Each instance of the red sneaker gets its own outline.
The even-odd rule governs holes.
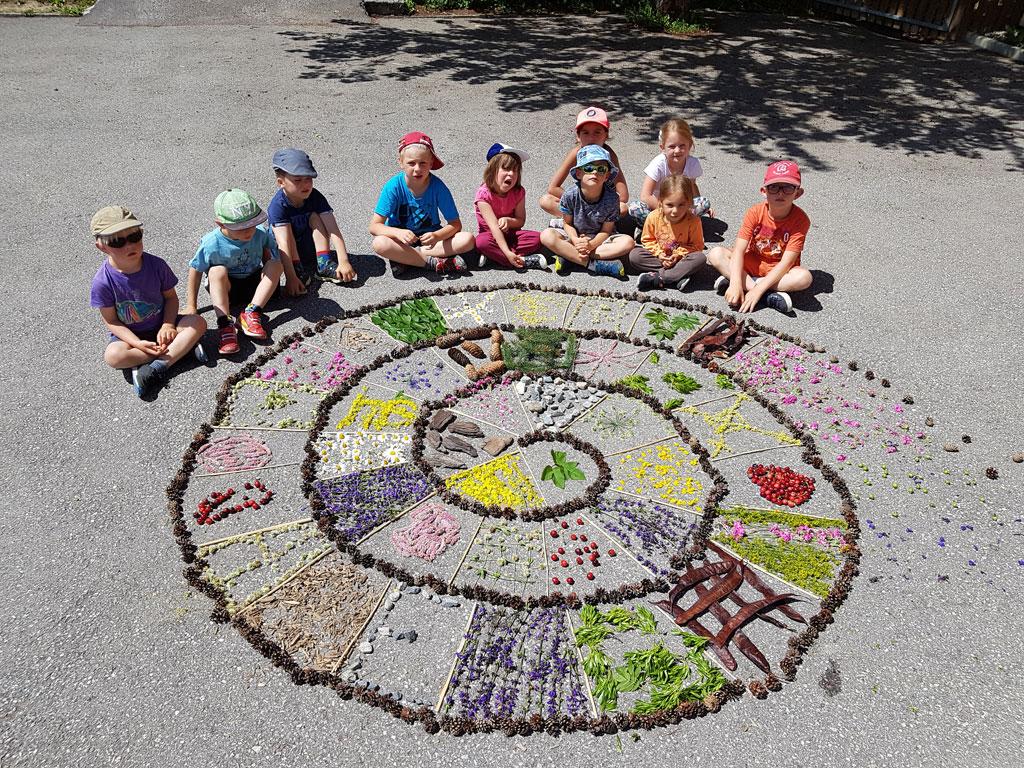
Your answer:
[[[268,334],[262,323],[261,312],[246,310],[240,313],[239,318],[239,323],[243,331],[247,336],[258,339],[268,339]]]
[[[467,270],[467,265],[464,259],[460,256],[436,259],[435,271],[440,274],[453,273],[460,273]]]
[[[236,328],[233,323],[220,327],[219,332],[219,340],[218,351],[220,355],[229,355],[239,352],[239,347]]]

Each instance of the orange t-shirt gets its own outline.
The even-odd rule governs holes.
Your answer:
[[[674,242],[673,251],[678,252],[680,248],[686,253],[702,251],[705,247],[701,222],[699,216],[689,215],[675,225],[668,223],[660,208],[651,212],[645,222],[641,238],[642,246],[658,257],[667,250],[667,246]]]
[[[781,261],[783,254],[787,251],[797,251],[796,264],[800,264],[800,254],[803,249],[806,235],[810,227],[810,220],[801,208],[794,205],[789,215],[783,219],[776,220],[770,215],[766,201],[750,207],[745,215],[737,239],[748,239],[748,245],[744,255],[744,266],[747,273],[754,277],[764,276]]]

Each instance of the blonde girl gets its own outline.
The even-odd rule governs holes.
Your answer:
[[[704,243],[700,219],[693,211],[692,202],[697,190],[696,182],[692,178],[681,175],[669,175],[661,181],[657,190],[658,207],[646,217],[640,244],[629,253],[629,264],[641,274],[638,287],[641,291],[671,287],[682,289],[688,282],[691,275],[705,263]]]

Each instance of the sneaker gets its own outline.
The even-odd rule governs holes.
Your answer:
[[[460,256],[444,258],[439,259],[431,257],[433,267],[435,272],[439,274],[459,273],[467,270],[467,265],[464,259]],[[431,266],[429,261],[427,267]]]
[[[728,278],[723,275],[717,278],[714,284],[714,289],[718,295],[724,295],[729,288],[730,282]]]
[[[662,288],[662,282],[657,272],[646,272],[640,275],[638,285],[638,290],[643,291],[648,291],[654,289]]]
[[[676,289],[682,291],[686,287],[690,280],[690,277],[684,277],[678,281],[675,285]]]
[[[559,256],[556,256],[554,262],[553,269],[556,274],[563,275],[567,272],[569,268],[566,260]]]
[[[486,256],[482,253],[480,253],[477,262],[477,268],[482,269],[486,268],[488,264],[488,260]]]
[[[587,268],[596,274],[623,277],[625,276],[625,270],[621,261],[615,260],[602,260],[592,259]]]
[[[549,223],[549,227],[565,231],[564,230],[564,219],[561,217],[553,217]]]
[[[156,390],[164,380],[166,376],[166,367],[155,368],[150,364],[147,363],[132,370],[132,380],[134,389],[137,396],[141,398]]]
[[[208,362],[209,358],[201,340],[193,347],[192,353],[197,363],[204,364]]]
[[[243,310],[239,316],[239,323],[243,331],[247,336],[258,339],[268,339],[268,334],[263,325],[262,320],[261,313],[253,310]]]
[[[530,269],[547,269],[547,259],[543,254],[535,253],[523,257],[523,268]]]
[[[779,291],[768,292],[764,298],[766,306],[784,314],[789,314],[792,310],[793,306],[791,298],[788,293]]]
[[[342,280],[337,277],[337,272],[338,264],[337,259],[333,258],[326,260],[322,263],[318,264],[318,270],[315,276],[320,282],[330,282],[336,284],[341,284]]]
[[[408,265],[403,264],[395,261],[390,261],[391,272],[393,277],[398,277],[405,274],[409,269]]]
[[[239,348],[237,332],[233,322],[219,328],[218,332],[219,334],[218,353],[221,355],[230,355],[238,352]]]

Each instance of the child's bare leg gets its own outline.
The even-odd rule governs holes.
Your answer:
[[[732,250],[720,246],[716,246],[708,251],[706,259],[708,264],[715,268],[719,273],[727,278],[731,277],[731,266]],[[745,290],[749,290],[753,288],[755,284],[753,278],[749,274],[745,274]]]
[[[546,192],[539,200],[539,205],[544,211],[553,216],[561,216],[561,212],[559,207],[561,195],[564,191],[560,188],[558,188],[558,197]]]
[[[211,266],[207,274],[210,295],[214,310],[218,317],[230,315],[230,282],[226,266]]]
[[[628,255],[635,245],[635,241],[627,235],[619,234],[614,234],[599,246],[594,253],[594,258],[601,260],[618,260],[622,259]]]
[[[199,315],[185,315],[180,317],[177,327],[177,334],[165,353],[159,357],[170,367],[191,350],[199,341],[207,328],[207,322]]]
[[[475,237],[469,232],[458,232],[451,237],[428,246],[420,246],[419,251],[423,257],[446,258],[471,251],[475,246]]]
[[[321,253],[326,252],[330,250],[330,236],[319,215],[314,213],[309,216],[309,225],[312,231],[313,240],[316,252]]]
[[[106,364],[116,369],[132,368],[146,364],[157,358],[120,340],[109,342],[104,353],[104,360]]]
[[[814,279],[811,273],[804,267],[798,265],[793,267],[783,275],[779,282],[775,287],[775,290],[787,292],[795,292],[808,289]]]
[[[396,240],[384,235],[379,235],[374,237],[372,244],[373,251],[382,258],[410,266],[422,267],[426,266],[426,260],[417,249],[400,243]]]
[[[564,234],[561,230],[557,230],[553,228],[547,228],[541,234],[540,240],[542,245],[544,245],[558,256],[578,265],[585,266],[588,264],[589,258],[583,255],[566,239]]]
[[[283,264],[278,260],[268,260],[264,265],[260,282],[252,298],[252,303],[260,307],[265,307],[279,286],[281,277],[283,273]]]

